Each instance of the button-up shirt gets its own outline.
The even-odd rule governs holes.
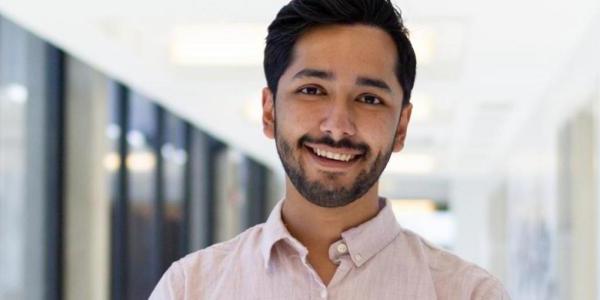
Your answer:
[[[396,220],[388,200],[381,199],[383,208],[371,219],[342,233],[341,238],[329,247],[329,258],[338,266],[329,284],[325,285],[307,259],[308,249],[291,235],[282,221],[281,214],[282,200],[275,206],[266,222],[248,229],[233,239],[190,254],[171,265],[157,285],[150,299],[341,299],[510,299],[499,280],[483,269],[431,244],[418,235],[400,226]]]

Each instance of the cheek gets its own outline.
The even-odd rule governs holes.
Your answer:
[[[301,115],[293,111],[290,107],[286,107],[285,110],[283,109],[278,110],[276,116],[276,134],[280,137],[284,139],[292,145],[296,145],[296,143],[301,136],[306,133],[306,130],[304,129],[305,123],[302,119]]]
[[[282,109],[278,110],[278,121],[282,122],[291,131],[306,132],[315,126],[319,122],[321,114],[323,110],[317,105],[303,105],[304,103],[289,101]]]
[[[394,137],[397,123],[391,121],[391,117],[377,115],[365,114],[356,119],[356,126],[360,134],[370,146],[375,147],[380,147],[380,145],[389,145]]]

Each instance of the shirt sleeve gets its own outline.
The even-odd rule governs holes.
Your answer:
[[[181,267],[179,262],[174,262],[169,268],[163,275],[151,294],[148,300],[169,300],[184,299],[185,278],[184,273]]]

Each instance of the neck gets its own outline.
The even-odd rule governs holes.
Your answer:
[[[311,252],[318,255],[328,255],[328,250],[330,245],[341,238],[341,233],[348,229],[359,225],[374,217],[379,212],[378,189],[378,183],[374,184],[366,194],[349,204],[342,207],[328,208],[318,206],[312,203],[302,196],[295,188],[287,177],[286,184],[286,194],[282,209],[282,218],[289,232]]]

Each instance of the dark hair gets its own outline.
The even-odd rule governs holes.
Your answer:
[[[264,69],[268,86],[275,96],[277,91],[278,81],[291,62],[293,48],[300,35],[308,29],[321,25],[340,24],[361,24],[375,26],[385,31],[392,37],[397,49],[397,59],[395,69],[396,76],[403,90],[404,95],[403,104],[409,103],[416,72],[416,59],[414,50],[408,38],[408,32],[403,24],[400,12],[394,7],[390,0],[292,0],[279,11],[275,19],[268,28],[268,32],[264,54]]]

